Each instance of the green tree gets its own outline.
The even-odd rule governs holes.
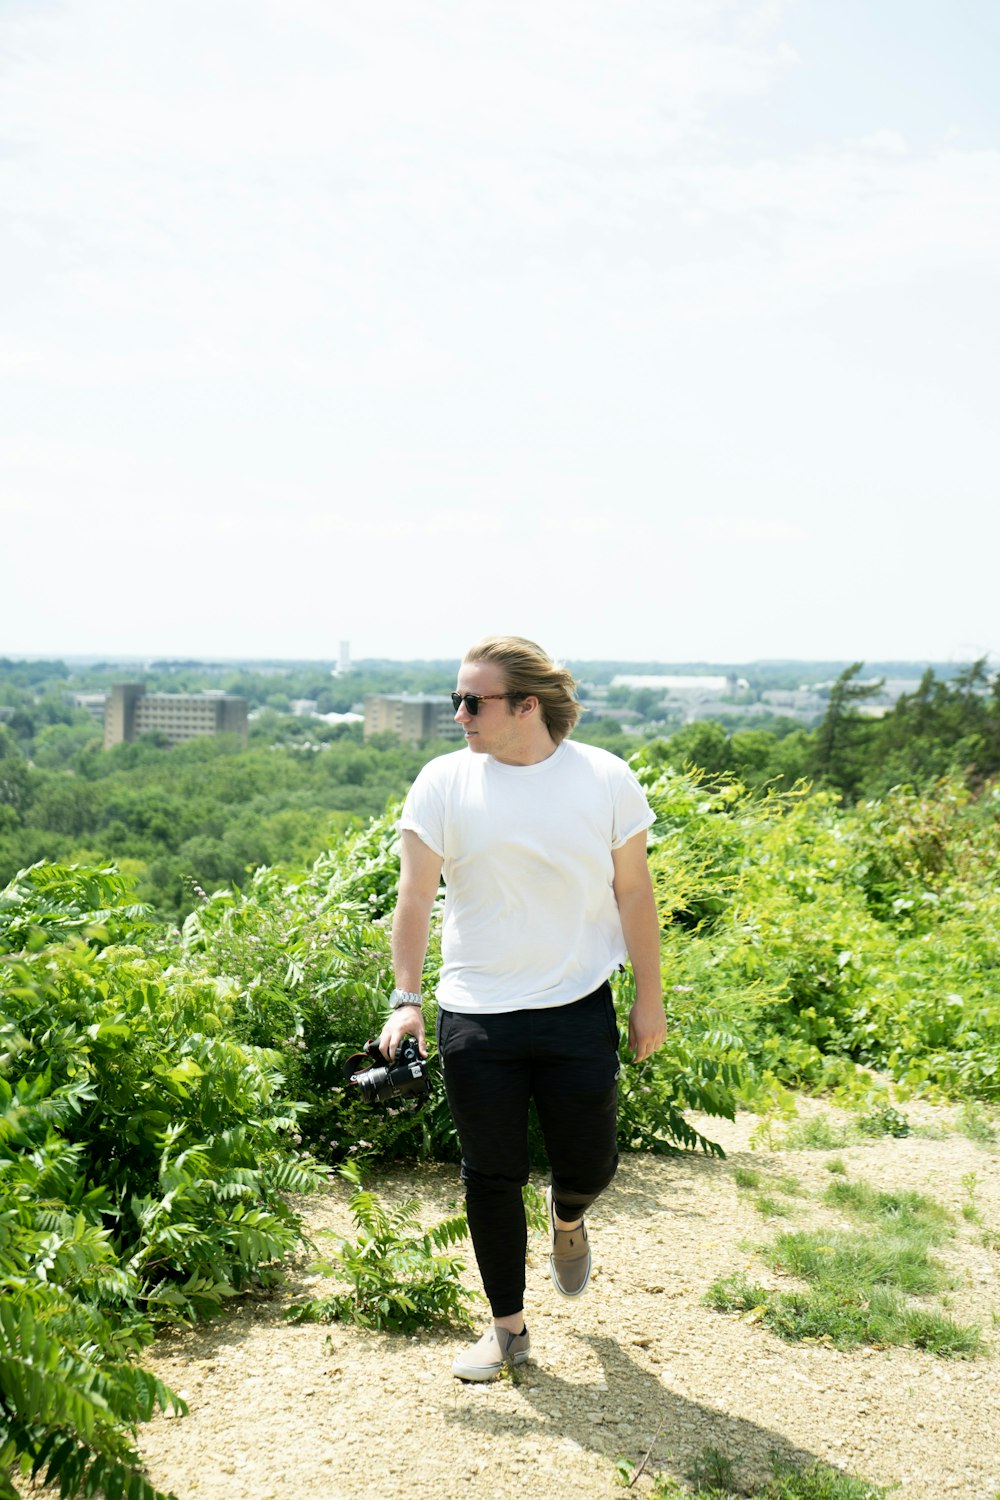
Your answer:
[[[100,747],[103,737],[101,729],[89,715],[72,723],[60,723],[42,726],[36,735],[32,755],[33,763],[40,768],[61,769],[72,765],[80,753],[90,747]]]
[[[0,725],[0,806],[11,809],[20,822],[20,817],[30,801],[30,777],[28,767],[13,737],[4,727]]]
[[[870,725],[857,714],[857,705],[877,693],[883,685],[882,679],[869,683],[855,681],[864,663],[857,660],[842,672],[831,688],[827,709],[816,735],[813,762],[814,771],[822,781],[839,789],[846,800],[854,800],[864,776],[864,737]]]

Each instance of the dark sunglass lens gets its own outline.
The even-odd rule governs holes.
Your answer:
[[[462,696],[454,692],[450,694],[454,712],[458,712],[462,702]]]
[[[465,697],[465,702],[471,716],[478,715],[480,704],[480,699],[478,695],[468,693]]]

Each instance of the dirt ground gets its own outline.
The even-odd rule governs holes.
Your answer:
[[[1000,1155],[954,1131],[954,1112],[907,1104],[908,1119],[933,1133],[858,1143],[835,1152],[750,1149],[755,1118],[696,1122],[724,1146],[728,1158],[624,1156],[617,1179],[589,1217],[595,1271],[586,1297],[569,1303],[547,1281],[547,1241],[536,1233],[530,1238],[527,1310],[533,1357],[515,1379],[468,1386],[450,1376],[451,1358],[469,1337],[453,1330],[408,1337],[285,1322],[281,1307],[296,1296],[322,1288],[302,1262],[279,1297],[237,1309],[220,1323],[160,1340],[150,1364],[190,1405],[188,1417],[155,1419],[140,1434],[150,1480],[184,1500],[331,1500],[361,1496],[447,1499],[562,1493],[583,1500],[623,1494],[614,1460],[650,1461],[632,1493],[650,1494],[650,1471],[682,1476],[709,1445],[729,1455],[747,1487],[769,1476],[769,1454],[800,1462],[819,1461],[888,1486],[905,1500],[997,1500],[1000,1485],[1000,1255],[983,1230],[1000,1231]],[[768,1280],[752,1249],[790,1221],[765,1221],[733,1180],[735,1168],[749,1165],[766,1177],[792,1173],[802,1184],[791,1225],[807,1228],[831,1213],[817,1201],[831,1177],[824,1164],[834,1154],[844,1160],[849,1180],[928,1193],[955,1213],[955,1238],[939,1252],[956,1278],[947,1309],[959,1321],[981,1324],[990,1348],[975,1360],[947,1360],[905,1348],[843,1352],[821,1345],[785,1344],[749,1317],[714,1313],[701,1302],[712,1280],[743,1269]],[[454,1167],[391,1173],[369,1184],[387,1199],[418,1196],[425,1224],[447,1215],[459,1192]],[[345,1184],[306,1206],[312,1229],[351,1233]],[[971,1183],[980,1218],[976,1224],[961,1216]]]

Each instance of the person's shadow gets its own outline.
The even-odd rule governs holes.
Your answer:
[[[762,1486],[772,1477],[774,1464],[798,1468],[817,1462],[816,1455],[799,1448],[777,1432],[682,1396],[640,1365],[611,1337],[580,1333],[573,1335],[592,1350],[602,1368],[603,1382],[584,1385],[568,1382],[552,1371],[523,1366],[513,1374],[520,1394],[533,1413],[524,1413],[517,1424],[517,1437],[556,1436],[612,1461],[622,1455],[636,1466],[648,1453],[646,1472],[666,1471],[681,1476],[688,1474],[709,1448],[732,1460],[740,1488]],[[450,1419],[478,1428],[494,1430],[496,1414],[473,1405],[452,1409]]]

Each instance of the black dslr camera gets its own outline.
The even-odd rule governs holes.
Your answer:
[[[382,1055],[375,1040],[367,1041],[364,1052],[349,1057],[344,1069],[346,1081],[358,1086],[363,1101],[368,1105],[410,1097],[421,1100],[430,1092],[431,1084],[427,1062],[420,1055],[417,1042],[408,1035],[401,1040],[394,1062]]]

